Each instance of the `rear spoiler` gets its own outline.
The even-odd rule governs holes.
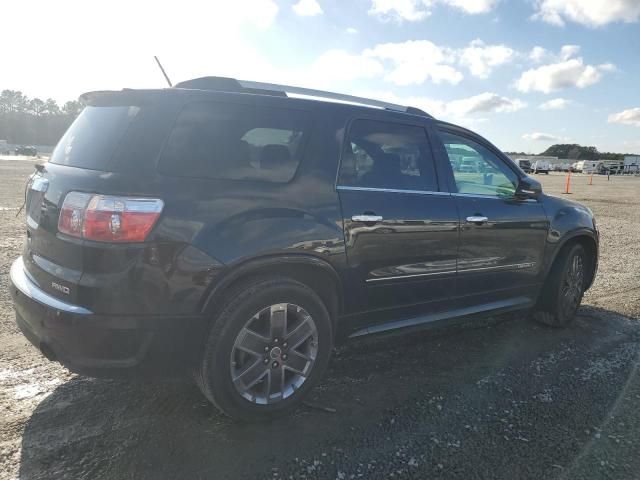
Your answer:
[[[90,106],[118,106],[141,105],[150,101],[155,97],[165,94],[171,90],[168,89],[125,89],[118,91],[108,90],[87,92],[79,96],[79,100],[83,105]]]

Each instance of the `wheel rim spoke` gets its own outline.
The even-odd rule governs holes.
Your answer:
[[[280,366],[270,370],[267,385],[267,395],[272,401],[271,397],[280,395],[281,396],[284,390],[284,370],[282,366]]]
[[[282,339],[286,335],[287,325],[287,304],[280,304],[271,306],[270,319],[270,333],[272,339]]]
[[[239,342],[236,342],[236,348],[248,353],[258,356],[264,355],[265,351],[265,347],[268,347],[270,339],[262,336],[244,327],[239,336]]]
[[[234,384],[245,392],[260,381],[268,371],[268,366],[265,366],[261,360],[256,360],[256,361],[243,370],[234,380]]]
[[[313,361],[313,359],[303,354],[293,350],[289,350],[288,357],[286,364],[286,368],[302,376],[306,376],[305,368],[309,362]]]
[[[303,319],[303,321],[291,332],[285,338],[289,345],[292,350],[296,348],[314,334],[314,328],[311,324],[312,320],[310,316]]]

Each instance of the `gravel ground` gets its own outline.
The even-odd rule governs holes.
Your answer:
[[[10,263],[19,253],[24,232],[24,215],[15,216],[22,202],[24,181],[32,169],[30,162],[0,161],[0,478],[48,479],[53,478],[290,478],[365,479],[376,478],[640,478],[640,377],[637,372],[640,352],[640,208],[640,179],[595,177],[590,187],[585,176],[574,175],[572,199],[584,202],[595,212],[602,235],[601,262],[597,280],[585,298],[576,322],[565,331],[540,327],[520,314],[475,320],[461,327],[431,330],[415,335],[356,341],[337,350],[322,384],[312,394],[313,405],[300,408],[293,416],[265,425],[242,425],[231,422],[206,403],[194,386],[184,383],[139,383],[82,378],[43,358],[16,330],[7,285]],[[558,193],[563,189],[564,175],[541,176],[547,192]]]

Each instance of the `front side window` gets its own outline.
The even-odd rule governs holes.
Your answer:
[[[452,169],[458,193],[503,197],[513,197],[518,183],[518,176],[507,165],[486,147],[468,138],[445,131],[439,131],[439,135],[445,147]]]
[[[241,180],[255,180],[273,182],[287,182],[293,177],[300,162],[303,142],[310,127],[310,120],[306,112],[281,108],[273,108],[251,105],[216,102],[199,102],[186,105],[179,115],[160,159],[158,168],[161,173],[178,176]]]
[[[339,185],[366,188],[430,191],[437,191],[437,181],[432,157],[425,130],[421,127],[369,120],[356,120],[352,125],[346,141],[339,177]]]

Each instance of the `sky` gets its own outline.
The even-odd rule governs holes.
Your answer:
[[[640,0],[183,0],[179,2],[159,0],[6,0],[0,3],[3,42],[0,51],[0,89],[20,90],[29,97],[53,98],[62,103],[94,89],[165,88],[165,81],[152,57],[158,54],[172,82],[210,75],[317,88],[385,100],[422,108],[434,116],[473,129],[504,150],[539,153],[555,142],[594,145],[601,151],[640,153]]]

